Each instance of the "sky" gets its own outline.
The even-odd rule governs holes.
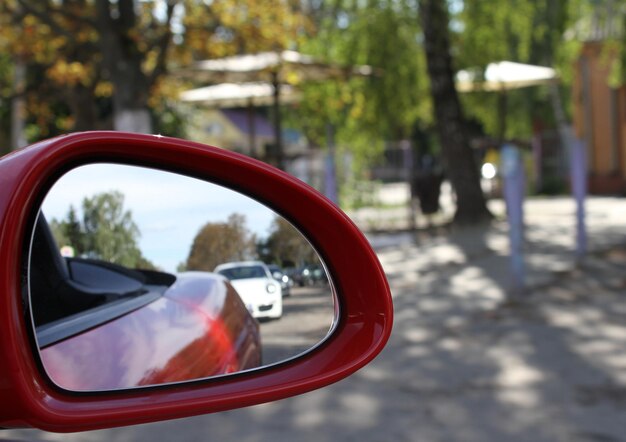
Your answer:
[[[134,166],[114,164],[90,164],[72,170],[58,180],[46,197],[42,206],[43,212],[48,220],[65,218],[71,204],[80,215],[81,201],[98,193],[117,190],[125,195],[124,209],[131,211],[133,219],[141,232],[139,247],[146,258],[165,271],[174,273],[179,263],[186,261],[193,239],[201,227],[208,222],[224,222],[233,212],[246,215],[248,229],[260,237],[265,237],[275,216],[273,211],[255,200],[232,190],[204,181],[168,172]]]

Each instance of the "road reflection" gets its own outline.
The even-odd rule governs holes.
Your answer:
[[[326,337],[330,329],[334,315],[334,309],[333,298],[328,285],[321,285],[309,287],[291,287],[291,296],[283,298],[283,317],[279,320],[265,321],[261,322],[261,337],[263,352],[263,364],[267,365],[293,357],[310,349]]]

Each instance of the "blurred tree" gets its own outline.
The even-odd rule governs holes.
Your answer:
[[[56,218],[52,218],[52,219],[48,221],[52,234],[56,242],[59,247],[63,247],[68,246],[74,248],[75,255],[80,255],[77,253],[77,249],[80,245],[79,243],[70,241],[66,233],[67,223],[66,225],[66,220],[57,220]],[[69,210],[74,210],[72,205]]]
[[[73,247],[76,256],[81,256],[86,253],[87,249],[85,233],[77,216],[75,208],[71,205],[65,219],[61,221],[54,219],[51,220],[50,225],[58,245],[61,246],[68,245]]]
[[[47,136],[47,126],[58,125],[65,130],[73,126],[79,130],[95,128],[92,91],[98,80],[92,78],[95,53],[93,37],[77,19],[78,15],[84,12],[80,9],[83,2],[68,0],[58,2],[54,1],[6,0],[0,7],[0,50],[12,56],[15,68],[13,71],[14,83],[18,85],[13,94],[13,101],[24,100],[28,117],[22,115],[22,119],[34,120],[40,128],[41,136]],[[59,101],[72,111],[72,119],[67,118],[67,111],[51,110]]]
[[[305,97],[297,110],[297,118],[303,122],[303,129],[309,139],[318,145],[328,145],[328,124],[334,126],[337,146],[349,148],[357,159],[357,167],[362,167],[381,154],[384,140],[397,140],[409,138],[417,121],[432,121],[430,114],[430,101],[427,91],[428,85],[423,52],[420,42],[420,30],[417,24],[417,8],[413,1],[375,0],[362,1],[350,0],[334,0],[325,2],[311,2],[311,14],[315,21],[317,31],[314,37],[302,43],[302,50],[332,62],[346,65],[365,64],[374,67],[375,75],[371,77],[354,77],[346,81],[334,80],[305,87]]]
[[[74,248],[76,255],[82,257],[101,260],[117,264],[130,268],[155,269],[154,265],[143,256],[138,245],[140,233],[130,211],[124,209],[124,198],[123,193],[116,191],[97,194],[90,198],[84,198],[82,202],[82,219],[79,219],[73,206],[71,206],[64,220],[51,220],[50,224],[57,243],[61,246],[68,245]]]
[[[573,10],[584,15],[583,3],[611,3],[615,12],[624,0],[507,0],[500,2],[486,2],[478,0],[450,1],[406,0],[333,0],[308,2],[319,32],[302,46],[309,52],[346,63],[369,64],[385,71],[380,77],[309,86],[299,112],[307,116],[304,129],[307,135],[319,145],[326,143],[326,123],[335,125],[338,144],[350,145],[362,158],[372,159],[380,152],[383,140],[399,140],[419,131],[429,135],[433,127],[439,127],[440,149],[446,160],[447,172],[458,192],[460,206],[457,218],[469,223],[472,218],[482,219],[486,212],[479,193],[478,176],[474,171],[468,135],[461,135],[469,126],[462,114],[458,96],[453,90],[455,68],[480,67],[494,61],[507,60],[558,67],[565,86],[561,91],[567,97],[567,81],[571,76],[571,62],[577,42],[564,41],[563,34],[575,24]],[[483,130],[494,138],[531,138],[533,121],[540,120],[549,124],[554,119],[548,88],[535,88],[503,95],[482,93],[465,94],[461,99],[478,132]],[[452,137],[464,137],[464,147],[452,148]],[[433,91],[439,91],[434,104],[428,92],[429,82]],[[443,73],[447,69],[449,80],[442,88]],[[508,112],[502,112],[504,97],[508,102]],[[429,58],[429,69],[427,74],[425,56]],[[436,18],[437,24],[433,26],[429,18]],[[459,125],[449,126],[455,118]],[[441,92],[448,88],[447,97]],[[458,66],[453,66],[452,55]]]
[[[73,128],[79,130],[96,127],[95,95],[112,95],[115,129],[147,132],[151,130],[147,103],[151,89],[160,75],[164,74],[167,50],[171,40],[170,26],[176,1],[168,1],[162,15],[150,14],[156,3],[130,0],[64,0],[58,1],[8,0],[3,7],[4,22],[10,24],[6,29],[13,36],[8,41],[9,47],[24,60],[36,63],[44,68],[49,79],[64,89],[64,95],[75,119]]]
[[[91,198],[83,200],[82,205],[83,212],[82,227],[84,231],[84,254],[92,254],[101,259],[132,267],[140,255],[136,242],[140,235],[139,229],[132,219],[131,211],[125,211],[123,207],[124,197],[122,193],[115,191],[107,193],[98,194]]]
[[[273,262],[283,266],[302,266],[306,264],[317,263],[319,259],[315,251],[311,245],[297,229],[282,217],[277,216],[274,220],[270,228],[270,233],[267,239],[259,244],[263,260],[267,262]]]
[[[454,221],[460,224],[476,224],[491,219],[491,215],[487,208],[480,184],[478,171],[466,131],[467,128],[454,82],[454,73],[449,34],[449,25],[448,6],[446,0],[419,0],[420,15],[424,36],[424,45],[429,73],[431,94],[434,105],[435,121],[441,143],[448,176],[455,190],[457,204]]]
[[[11,109],[11,101],[12,89],[11,85],[12,73],[12,65],[10,57],[6,54],[0,54],[0,156],[10,151],[11,145],[10,137],[11,135],[10,127]]]
[[[234,213],[230,215],[227,221],[222,223],[206,223],[195,236],[186,264],[185,269],[190,271],[194,270],[212,272],[217,265],[227,262],[249,259],[255,257],[255,238],[246,227],[246,220],[244,215]]]
[[[297,39],[306,23],[306,18],[299,12],[300,4],[295,0],[270,1],[250,0],[243,2],[232,0],[164,0],[160,1],[114,0],[5,0],[0,6],[0,50],[27,64],[45,72],[45,82],[52,82],[63,97],[39,96],[39,104],[43,115],[53,98],[67,103],[71,110],[68,128],[76,130],[97,128],[98,107],[96,97],[108,97],[112,100],[113,124],[114,129],[147,132],[153,131],[149,109],[160,109],[168,103],[161,98],[177,96],[178,90],[165,77],[168,66],[187,64],[199,58],[208,58],[232,53],[265,49],[282,49]],[[28,87],[39,90],[40,84],[30,83]]]
[[[573,25],[568,31],[568,37],[581,43],[588,42],[593,42],[601,45],[603,52],[603,61],[610,70],[609,85],[615,89],[626,85],[626,0],[570,0],[576,5],[572,8]],[[576,51],[575,56],[580,54]]]
[[[453,20],[457,28],[453,35],[457,63],[460,68],[485,68],[489,63],[505,60],[557,68],[564,86],[560,92],[568,98],[571,75],[571,64],[579,45],[577,41],[564,39],[565,32],[573,26],[577,0],[510,0],[495,2],[483,2],[479,0],[467,0],[462,2],[462,8],[455,12]],[[554,115],[548,87],[535,87],[503,93],[477,92],[465,94],[461,97],[468,115],[483,124],[485,132],[497,140],[518,138],[529,139],[532,133],[534,122],[541,121],[544,126],[554,124]]]

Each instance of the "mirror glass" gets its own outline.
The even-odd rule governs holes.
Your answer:
[[[32,236],[27,269],[28,290],[35,335],[42,363],[49,377],[63,389],[78,391],[114,390],[219,376],[280,362],[298,355],[315,346],[328,335],[335,317],[334,297],[324,267],[311,245],[292,225],[265,206],[233,190],[193,178],[147,168],[115,164],[90,164],[71,170],[56,182],[44,199]]]

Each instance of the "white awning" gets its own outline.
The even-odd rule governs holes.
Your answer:
[[[456,87],[459,92],[484,91],[499,91],[515,89],[550,83],[557,80],[558,76],[553,68],[519,63],[507,61],[502,61],[489,64],[484,73],[479,69],[469,69],[459,71],[456,76]]]
[[[183,75],[200,81],[237,83],[238,82],[263,81],[273,82],[275,74],[280,76],[279,81],[316,81],[335,78],[344,78],[352,76],[368,76],[373,75],[374,71],[372,67],[364,65],[356,66],[344,66],[339,64],[325,62],[309,55],[302,54],[296,51],[283,51],[279,52],[264,52],[253,54],[246,54],[196,62],[191,66],[179,71]]]
[[[185,91],[180,95],[181,101],[206,105],[211,107],[224,108],[255,106],[271,106],[274,102],[274,88],[272,84],[263,82],[255,82],[251,83],[224,83]],[[302,95],[289,85],[281,85],[280,90],[280,104],[286,104],[298,102]]]

